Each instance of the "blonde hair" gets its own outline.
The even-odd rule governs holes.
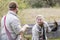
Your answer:
[[[38,15],[37,14],[36,19],[39,17],[44,20],[44,17],[42,15]]]

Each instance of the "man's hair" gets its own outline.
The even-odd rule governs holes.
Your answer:
[[[15,10],[18,6],[16,2],[15,1],[11,1],[9,4],[9,9],[11,10]]]
[[[37,14],[36,19],[39,17],[44,20],[44,17],[42,15],[38,15]]]

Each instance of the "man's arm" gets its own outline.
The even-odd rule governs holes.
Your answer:
[[[54,28],[50,31],[56,31],[58,28],[58,24],[55,20],[54,24]]]
[[[52,27],[51,29],[50,27],[47,23],[47,32],[56,31],[57,31],[58,27],[58,24],[55,20],[54,25],[53,29]]]
[[[25,30],[27,29],[28,25],[26,25],[22,27],[21,28],[20,21],[18,19],[14,19],[11,23],[12,28],[13,30],[16,34],[21,36],[22,37]]]

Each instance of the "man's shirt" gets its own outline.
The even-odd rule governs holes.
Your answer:
[[[18,33],[19,34],[20,33],[21,25],[19,20],[16,14],[17,13],[12,12],[14,11],[9,11],[7,15],[6,16],[6,24],[5,22],[6,26],[6,27],[11,34],[11,35],[14,39]],[[7,35],[6,32],[4,25],[4,16],[1,21],[1,40],[9,40]]]
[[[43,28],[40,28],[42,27],[37,24],[35,24],[32,29],[32,40],[37,40],[42,39],[43,33]],[[51,30],[48,24],[46,23],[48,22],[44,22],[45,33],[46,37],[45,35],[46,40],[47,40],[47,35],[46,34],[47,32],[46,31],[50,32]]]

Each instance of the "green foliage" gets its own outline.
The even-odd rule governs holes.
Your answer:
[[[30,22],[30,21],[27,22],[26,20],[27,18],[25,18],[26,14],[28,18],[29,19],[32,19],[30,18],[31,16],[29,16],[28,12],[22,13],[21,13],[23,9],[31,8],[35,8],[48,7],[60,7],[60,1],[58,0],[0,0],[0,20],[1,18],[1,17],[7,13],[8,9],[8,5],[10,1],[16,1],[18,4],[19,8],[19,12],[18,13],[19,17],[25,25],[26,21],[27,23]],[[47,19],[49,19],[48,17]],[[29,10],[28,9],[28,11],[29,11]],[[31,14],[31,13],[30,12],[30,14]],[[34,13],[34,15],[35,15],[35,14]],[[32,16],[32,17],[33,17],[34,16]],[[33,18],[33,20],[34,20],[34,19]],[[32,23],[33,22],[31,22],[31,23]]]
[[[24,1],[26,0],[16,0],[19,6],[19,9],[24,9],[29,7],[28,3],[26,2]]]
[[[0,20],[2,16],[6,14],[8,9],[8,5],[10,1],[16,1],[18,3],[19,9],[20,10],[30,7],[29,6],[27,2],[24,1],[26,0],[1,0],[0,3]]]
[[[32,8],[36,8],[47,7],[55,7],[57,3],[60,7],[60,1],[58,0],[27,0],[27,1],[31,6]]]
[[[31,7],[35,8],[46,7],[47,7],[47,2],[42,0],[30,0],[29,3],[31,6]]]
[[[8,0],[1,0],[0,3],[0,20],[1,18],[6,12],[8,7],[7,8],[8,2]]]

